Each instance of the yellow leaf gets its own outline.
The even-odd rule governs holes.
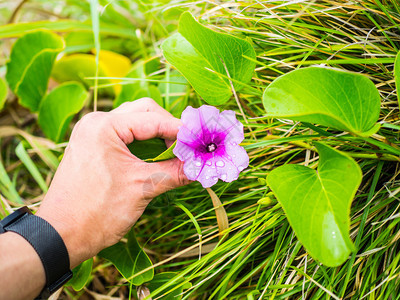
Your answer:
[[[107,77],[125,77],[131,68],[131,64],[130,59],[120,54],[111,51],[105,50],[100,50],[99,57],[99,62],[107,75]],[[121,90],[121,85],[113,85],[114,90],[117,96]],[[119,80],[113,79],[109,81],[112,83],[117,83],[121,81]],[[95,48],[91,51],[95,54]]]
[[[65,56],[57,61],[53,69],[52,75],[54,79],[61,83],[67,81],[79,81],[83,83],[88,87],[93,86],[94,80],[85,78],[90,77],[94,77],[96,73],[96,59],[94,54],[83,54],[82,53]],[[130,69],[131,67],[131,62],[127,57],[111,51],[101,50],[99,56],[99,77],[125,77]],[[114,79],[112,80],[101,80],[99,84],[108,84],[113,83],[112,89],[108,88],[102,90],[106,93],[117,94],[121,91],[121,85],[117,84],[119,80]]]

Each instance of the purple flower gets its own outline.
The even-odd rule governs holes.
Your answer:
[[[197,109],[189,106],[182,112],[181,119],[184,125],[179,128],[177,138],[177,142],[173,152],[181,161],[184,161],[184,174],[191,180],[196,180],[200,182],[204,188],[210,187],[217,183],[218,179],[229,182],[237,179],[240,172],[248,166],[249,162],[249,158],[246,151],[239,144],[244,139],[243,126],[236,118],[234,111],[226,110],[220,113],[218,109],[212,106],[204,105]]]

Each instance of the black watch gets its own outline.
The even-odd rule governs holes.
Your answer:
[[[27,240],[32,246],[40,257],[44,267],[46,278],[46,284],[40,295],[35,299],[47,299],[50,295],[56,291],[70,279],[72,278],[72,274],[70,267],[69,255],[66,247],[61,237],[55,229],[45,220],[32,214],[30,210],[25,206],[12,213],[0,221],[0,234],[8,231],[17,233]]]

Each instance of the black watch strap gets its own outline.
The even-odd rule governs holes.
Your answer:
[[[37,299],[46,299],[68,281],[72,276],[70,269],[69,255],[66,247],[61,237],[55,229],[45,220],[32,214],[27,207],[23,207],[7,217],[0,222],[0,232],[9,231],[17,233],[26,239],[32,246],[38,254],[43,264],[46,277],[46,286]]]

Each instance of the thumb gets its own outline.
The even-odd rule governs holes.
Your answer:
[[[183,163],[178,158],[174,158],[169,160],[158,162],[148,164],[148,168],[150,175],[145,181],[143,190],[143,194],[146,199],[151,199],[169,190],[182,186],[189,184],[191,182],[186,176],[183,171]]]

